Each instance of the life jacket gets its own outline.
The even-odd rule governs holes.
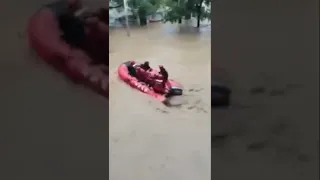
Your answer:
[[[157,79],[154,81],[154,87],[153,85],[154,90],[161,93],[165,93],[165,87],[163,83],[163,80]]]

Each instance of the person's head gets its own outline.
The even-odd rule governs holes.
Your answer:
[[[163,65],[159,65],[160,72],[161,71],[165,70],[164,69]]]
[[[145,65],[149,66],[149,62],[147,61],[145,61],[144,64]]]
[[[131,65],[135,65],[135,61],[131,61],[130,64]]]

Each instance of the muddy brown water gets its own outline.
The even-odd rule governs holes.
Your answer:
[[[124,29],[116,29],[110,33],[110,110],[110,179],[210,179],[210,82],[211,44],[210,31],[203,29],[201,33],[197,33],[192,29],[178,28],[176,25],[157,23],[144,28],[132,28],[128,38]],[[118,79],[116,71],[120,63],[133,59],[138,62],[149,61],[152,68],[162,64],[167,68],[170,77],[181,83],[184,87],[185,93],[181,107],[169,108],[148,96],[133,89]]]

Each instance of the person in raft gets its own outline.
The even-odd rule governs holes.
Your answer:
[[[77,12],[81,12],[82,8],[82,2],[79,0],[58,0],[60,1],[53,2],[44,6],[44,8],[48,8],[49,9],[53,12],[57,19],[60,27],[63,32],[62,38],[70,44],[70,45],[79,47],[80,46],[84,43],[85,39],[85,29],[81,21],[81,20],[76,17]]]
[[[136,77],[137,75],[136,69],[135,69],[134,65],[136,64],[135,61],[131,61],[127,68],[128,68],[128,72],[131,76]]]
[[[159,73],[162,77],[162,84],[164,88],[166,84],[166,83],[168,80],[168,74],[167,70],[162,66],[164,65],[159,65],[160,72]]]
[[[61,29],[63,33],[62,38],[72,46],[77,47],[85,50],[88,42],[87,40],[88,32],[87,34],[88,29],[86,27],[94,27],[99,24],[99,31],[104,31],[107,35],[108,28],[104,27],[100,27],[102,24],[98,22],[104,21],[106,16],[105,9],[101,8],[98,13],[91,13],[92,15],[91,17],[84,19],[80,17],[86,12],[86,8],[83,7],[81,0],[59,0],[43,6],[43,7],[50,9],[54,14],[58,20]]]
[[[146,71],[151,70],[151,68],[148,61],[145,61],[144,63],[140,65],[141,68]]]

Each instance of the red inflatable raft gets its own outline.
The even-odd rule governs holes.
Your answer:
[[[132,66],[137,73],[138,64],[133,64],[131,60],[122,64],[118,67],[118,74],[121,80],[122,80],[132,87],[144,93],[149,95],[166,104],[168,99],[169,99],[173,96],[178,96],[182,95],[183,91],[182,86],[177,82],[171,79],[169,79],[167,83],[165,85],[164,91],[160,91],[156,89],[163,89],[158,87],[162,87],[162,82],[161,80],[156,78],[152,79],[154,83],[152,83],[153,85],[152,86],[148,85],[142,81],[140,81],[138,77],[130,74],[129,71],[128,66]],[[154,75],[156,74],[158,78],[159,76],[159,72],[153,69],[152,70],[145,72],[143,72],[149,75]]]
[[[108,98],[109,89],[108,84],[108,66],[100,64],[93,65],[94,59],[85,51],[81,49],[72,47],[61,38],[62,33],[56,15],[48,8],[42,8],[30,18],[27,29],[29,44],[43,60],[57,69],[58,71],[63,72],[72,80],[77,83],[83,84],[90,87],[99,93]],[[108,38],[104,38],[104,47],[101,43],[101,37],[97,45],[104,48],[100,53],[108,54]],[[99,32],[91,31],[88,37],[88,41],[94,42],[93,35],[102,34]],[[104,35],[108,37],[108,34]]]

